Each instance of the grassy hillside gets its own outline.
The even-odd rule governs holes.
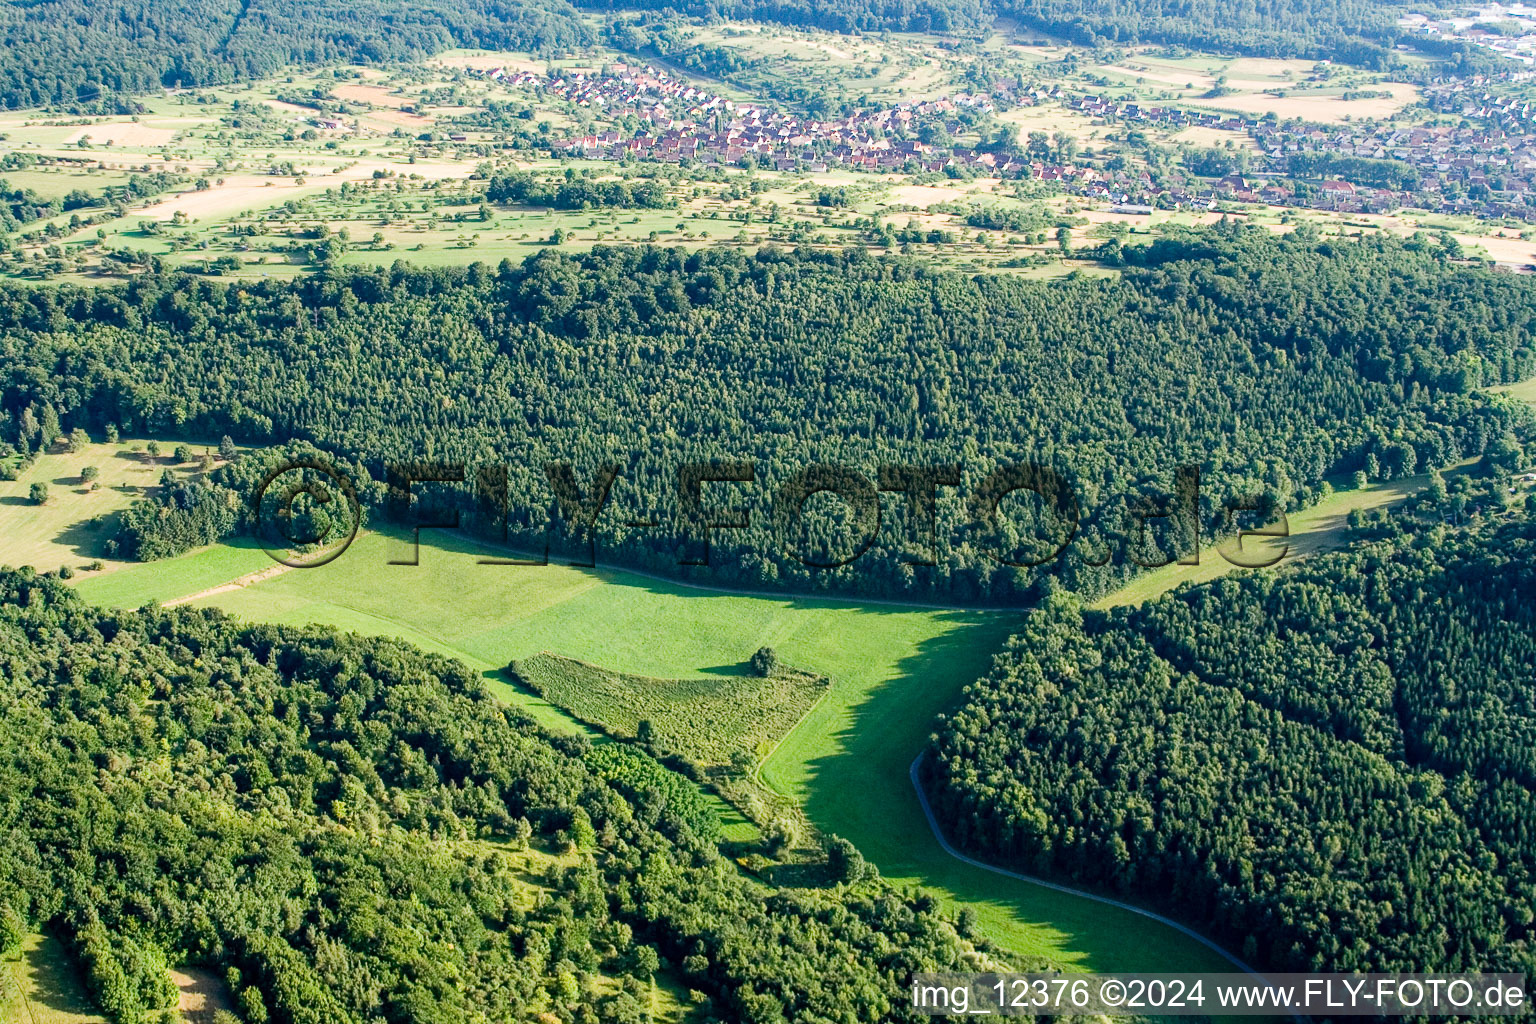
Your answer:
[[[1392,505],[1426,487],[1431,479],[1427,473],[1401,479],[1369,483],[1362,489],[1338,490],[1313,506],[1287,517],[1290,536],[1286,538],[1257,538],[1246,541],[1240,555],[1231,541],[1203,549],[1197,566],[1173,564],[1148,572],[1095,602],[1093,607],[1101,609],[1142,603],[1182,585],[1209,582],[1237,568],[1221,554],[1226,551],[1248,562],[1260,562],[1279,556],[1292,560],[1321,552],[1341,544],[1349,513],[1357,509],[1367,511]],[[1457,472],[1473,464],[1470,460],[1450,472]]]
[[[931,836],[906,778],[911,759],[927,742],[934,717],[958,705],[963,687],[982,675],[1017,619],[1009,614],[726,594],[692,589],[616,571],[479,565],[484,552],[450,532],[426,533],[419,567],[388,565],[404,542],[376,533],[364,534],[342,558],[321,569],[293,571],[195,601],[264,621],[322,622],[367,633],[396,635],[432,650],[456,655],[482,671],[495,692],[558,729],[579,727],[562,710],[503,681],[499,667],[546,651],[636,676],[717,683],[761,646],[774,646],[785,661],[829,676],[829,691],[763,764],[762,780],[798,802],[818,828],[851,838],[888,879],[925,887],[942,899],[975,907],[984,932],[1009,949],[1088,969],[1225,969],[1209,952],[1177,934],[1120,911],[982,872],[947,857]],[[134,566],[78,584],[88,600],[124,607],[188,597],[271,564],[254,548],[219,546],[170,561]],[[1302,552],[1333,544],[1350,509],[1385,505],[1424,483],[1417,479],[1337,493],[1321,506],[1292,517],[1293,540]],[[1231,566],[1208,551],[1199,568],[1152,573],[1105,603],[1140,601],[1195,577],[1210,579]],[[728,839],[751,833],[739,817],[726,819]]]
[[[76,570],[99,558],[111,566],[123,564],[106,558],[102,545],[116,532],[108,524],[113,515],[156,488],[165,470],[181,478],[198,473],[196,462],[176,463],[171,455],[176,443],[162,442],[164,452],[157,458],[145,453],[145,440],[89,444],[76,453],[56,450],[40,456],[14,480],[0,482],[0,537],[5,538],[0,563],[16,566],[29,565],[46,572],[67,565]],[[38,482],[48,487],[48,501],[41,507],[29,500],[30,487]],[[81,475],[86,466],[95,468],[98,475],[91,485]],[[208,445],[192,445],[194,453],[201,454]]]
[[[97,1012],[85,992],[81,980],[60,943],[52,937],[33,935],[26,940],[18,957],[10,962],[0,961],[0,1020],[16,1024],[102,1024],[107,1019]]]

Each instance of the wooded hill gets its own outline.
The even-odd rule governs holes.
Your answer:
[[[182,0],[160,5],[141,0],[43,0],[0,5],[0,107],[57,105],[83,112],[134,111],[133,96],[160,89],[217,85],[240,79],[274,75],[293,66],[406,61],[454,46],[555,53],[593,43],[594,35],[567,0],[494,0],[480,5],[457,0],[412,0],[407,5],[361,0],[307,6],[294,0]],[[1262,56],[1331,59],[1383,69],[1402,63],[1392,50],[1405,0],[1376,5],[1358,0],[1270,0],[1239,6],[1208,0],[1092,0],[740,0],[672,0],[634,4],[587,0],[577,5],[606,11],[643,9],[705,18],[749,19],[844,32],[909,31],[984,36],[999,16],[1016,20],[1026,35],[1033,29],[1089,46],[1159,43]],[[1455,42],[1441,54],[1450,73],[1487,69],[1488,52]]]
[[[928,900],[904,901],[877,883],[824,890],[771,891],[742,876],[717,853],[697,791],[632,748],[590,748],[584,738],[555,739],[487,695],[470,668],[390,639],[367,639],[318,627],[245,626],[210,610],[107,612],[87,605],[56,580],[12,569],[0,572],[0,945],[8,952],[31,927],[55,930],[79,957],[94,996],[116,1024],[142,1024],[176,1001],[166,964],[199,964],[227,978],[247,1024],[473,1024],[517,1020],[636,1024],[649,1018],[649,980],[660,964],[700,996],[699,1021],[914,1021],[904,987],[912,970],[960,970],[967,945]],[[531,878],[518,852],[531,842],[552,854]]]
[[[545,462],[573,462],[570,484],[588,497],[601,464],[620,468],[594,534],[601,560],[720,585],[795,588],[968,602],[1018,602],[1059,586],[1092,595],[1192,547],[1194,522],[1182,515],[1142,528],[1135,510],[1174,495],[1177,466],[1202,466],[1199,528],[1207,540],[1224,521],[1223,504],[1257,496],[1284,508],[1313,501],[1329,473],[1400,478],[1527,438],[1530,411],[1474,391],[1474,386],[1536,375],[1536,280],[1444,263],[1429,246],[1377,237],[1355,244],[1230,226],[1127,250],[1122,278],[1037,281],[936,271],[917,261],[810,252],[599,248],[588,254],[545,253],[517,265],[342,272],[299,281],[226,283],[182,276],[141,278],[122,288],[0,289],[0,441],[31,452],[69,429],[314,444],[363,471],[362,494],[381,504],[388,462],[464,462],[466,485],[415,485],[432,502],[457,502],[466,526],[500,530],[473,494],[477,466],[506,466],[511,540],[524,550],[586,560],[580,517],[559,509]],[[1069,483],[1082,519],[1076,541],[1037,570],[1001,564],[1047,557],[1070,528],[1059,508],[1010,497],[992,523],[982,483],[997,467],[1028,462],[1049,466]],[[777,520],[793,477],[815,464],[846,464],[881,512],[877,537],[864,556],[836,570],[813,567],[855,553],[873,525],[827,494],[810,498],[801,521]],[[749,512],[749,528],[712,530],[707,568],[679,564],[704,557],[702,516],[688,516],[678,494],[681,466],[704,460],[756,460],[752,483],[700,485],[705,509]],[[938,487],[932,538],[909,496],[873,493],[881,464],[948,465],[964,471],[959,488]],[[211,500],[214,537],[248,500],[270,455],[211,478],[234,494],[190,485],[160,495],[184,509]],[[138,515],[150,531],[173,518]]]
[[[207,86],[276,74],[293,66],[354,62],[373,63],[421,58],[453,46],[537,51],[589,44],[593,36],[565,0],[410,0],[409,4],[364,0],[309,5],[298,0],[175,0],[169,4],[137,0],[41,0],[35,3],[0,3],[0,107],[15,108],[54,104],[103,111],[131,111],[131,96],[166,88]]]
[[[1359,971],[1532,970],[1536,869],[1536,718],[1532,684],[1536,653],[1536,518],[1521,512],[1518,520],[1470,534],[1435,528],[1304,562],[1288,570],[1249,573],[1173,593],[1137,609],[1087,614],[1065,597],[1030,615],[990,674],[970,689],[966,705],[941,727],[927,761],[929,790],[951,840],[977,856],[1150,902],[1212,935],[1257,965],[1280,970]]]

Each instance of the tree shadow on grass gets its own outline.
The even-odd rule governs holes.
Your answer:
[[[96,518],[75,522],[60,532],[55,539],[56,543],[69,547],[74,554],[81,557],[104,557],[103,545],[115,535],[116,531],[113,527],[118,518],[114,513],[104,519]]]
[[[701,667],[696,671],[707,675],[727,677],[741,677],[755,674],[747,661],[728,664]]]
[[[95,1008],[85,993],[84,983],[77,966],[58,940],[51,936],[45,936],[39,941],[30,945],[23,954],[27,972],[32,980],[29,997],[30,1002],[64,1015],[81,1015],[100,1020]]]

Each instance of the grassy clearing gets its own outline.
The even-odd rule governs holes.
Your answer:
[[[1513,398],[1536,406],[1536,377],[1520,383],[1500,386],[1489,389],[1494,392],[1505,394]]]
[[[51,936],[33,935],[26,939],[19,957],[9,962],[0,962],[0,1013],[5,1021],[15,1024],[106,1024],[106,1018],[96,1011],[72,962],[59,942]]]
[[[697,590],[617,571],[480,565],[487,552],[454,532],[426,533],[418,566],[391,566],[404,541],[379,533],[365,533],[340,559],[320,569],[294,571],[200,601],[257,621],[320,622],[364,633],[399,636],[428,649],[457,656],[483,672],[494,692],[556,729],[574,727],[563,710],[501,679],[499,667],[546,652],[609,669],[602,688],[582,693],[575,679],[563,681],[558,699],[591,720],[638,719],[659,686],[717,689],[761,646],[773,646],[786,663],[822,673],[830,680],[826,693],[763,762],[762,782],[798,803],[817,828],[848,837],[896,884],[923,886],[947,903],[974,906],[984,932],[1009,950],[1071,967],[1127,970],[1222,969],[1213,954],[1178,934],[1116,909],[978,871],[945,855],[927,828],[906,776],[912,758],[926,743],[935,716],[953,708],[1017,625],[1016,614],[739,595]],[[133,566],[79,585],[90,600],[123,606],[187,596],[258,569],[264,556],[254,549],[220,546],[164,563]],[[1290,518],[1292,554],[1309,554],[1337,542],[1349,510],[1393,503],[1426,483],[1421,477],[1336,493],[1324,503]],[[1145,600],[1181,583],[1214,578],[1233,566],[1211,551],[1198,567],[1158,570],[1100,604]],[[728,838],[749,838],[751,827],[722,805]]]
[[[482,551],[451,532],[426,537],[419,567],[386,565],[397,539],[368,533],[328,567],[285,573],[250,587],[201,600],[251,619],[294,623],[321,622],[366,633],[394,635],[461,658],[486,672],[499,696],[534,711],[542,722],[572,728],[562,712],[494,678],[494,668],[547,651],[633,674],[669,679],[718,681],[722,667],[740,666],[761,646],[773,646],[786,663],[815,670],[831,679],[827,693],[766,761],[761,775],[770,786],[796,800],[820,829],[851,838],[893,882],[925,886],[946,902],[976,905],[986,932],[1010,950],[1084,968],[1216,969],[1212,955],[1175,933],[1109,907],[979,872],[947,857],[930,835],[906,775],[911,759],[926,741],[933,716],[952,707],[1016,625],[1016,615],[705,592],[615,571],[478,565]],[[169,562],[132,567],[80,587],[89,599],[130,606],[192,594],[189,577],[207,578],[207,570],[176,567],[225,557],[217,547]],[[732,839],[746,831],[738,815],[726,834]]]
[[[982,872],[949,858],[932,838],[906,777],[909,763],[927,741],[934,717],[953,708],[1018,623],[1015,614],[738,595],[696,590],[616,571],[479,565],[485,552],[453,532],[427,533],[418,567],[387,565],[403,541],[377,533],[364,534],[343,557],[320,569],[288,572],[245,588],[199,600],[251,619],[293,623],[320,622],[364,633],[392,635],[462,659],[484,672],[492,690],[553,728],[572,729],[574,723],[561,709],[502,680],[497,668],[547,651],[635,677],[717,685],[762,646],[774,647],[785,662],[827,675],[828,691],[763,763],[761,779],[799,804],[816,827],[852,839],[893,883],[922,886],[949,904],[974,906],[985,933],[1011,951],[1082,969],[1155,970],[1224,969],[1213,954],[1182,936],[1119,910]],[[87,599],[124,606],[182,597],[260,568],[260,551],[220,546],[164,563],[135,566],[79,584]],[[1393,503],[1425,482],[1417,478],[1334,494],[1327,502],[1291,518],[1293,551],[1303,555],[1335,543],[1349,510]],[[1209,551],[1198,568],[1159,570],[1101,603],[1145,600],[1183,582],[1214,578],[1232,566]],[[722,803],[727,839],[749,839],[752,827]],[[613,714],[613,692],[581,698],[592,701],[591,718]]]
[[[752,674],[746,665],[716,666],[716,676],[697,679],[667,679],[611,671],[588,663],[545,653],[513,662],[510,674],[522,685],[581,720],[597,725],[618,738],[635,739],[641,721],[650,722],[658,746],[681,754],[703,767],[727,766],[738,753],[759,761],[809,711],[829,686],[825,678],[789,669],[764,678]]]
[[[90,444],[78,452],[65,452],[56,444],[55,450],[36,459],[15,481],[0,481],[0,564],[29,565],[46,572],[66,565],[78,570],[86,563],[100,559],[111,569],[127,564],[106,558],[102,546],[114,533],[111,522],[115,514],[156,488],[166,469],[181,478],[198,473],[197,463],[175,463],[170,454],[176,443],[162,442],[165,452],[155,459],[144,453],[144,440]],[[29,499],[30,487],[40,482],[48,488],[48,501],[39,507]],[[89,466],[99,471],[94,488],[82,479],[82,470]],[[205,445],[193,445],[194,452],[201,453]]]
[[[215,1024],[216,1015],[221,1011],[235,1013],[236,1006],[225,982],[214,972],[199,968],[185,967],[172,969],[169,974],[178,991],[178,1010],[184,1024]]]
[[[1223,551],[1250,563],[1282,558],[1280,564],[1328,550],[1342,543],[1349,513],[1357,509],[1367,511],[1396,503],[1426,487],[1430,479],[1428,473],[1399,480],[1372,483],[1360,490],[1338,490],[1316,505],[1286,517],[1290,536],[1286,538],[1251,538],[1244,542],[1240,553],[1232,540],[1201,550],[1198,566],[1173,564],[1149,571],[1125,586],[1095,602],[1094,607],[1099,609],[1143,603],[1181,585],[1208,582],[1239,568],[1222,555]],[[1470,461],[1450,470],[1464,469]]]

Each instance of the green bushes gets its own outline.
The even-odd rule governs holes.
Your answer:
[[[489,202],[521,204],[567,210],[616,208],[670,208],[677,205],[664,183],[653,180],[634,181],[595,181],[585,178],[567,179],[546,183],[525,172],[494,176],[487,186],[486,197]]]
[[[172,1009],[177,1005],[178,993],[169,976],[169,967],[164,952],[125,933],[110,934],[100,922],[93,922],[78,931],[73,938],[73,945],[87,976],[89,986],[98,1004],[118,1024],[146,1024],[159,1018],[159,1011]]]
[[[508,673],[517,681],[583,721],[596,725],[618,737],[638,739],[654,750],[680,756],[703,768],[731,765],[740,758],[751,765],[807,713],[828,686],[826,678],[783,668],[774,658],[772,671],[753,676],[725,674],[696,679],[664,679],[617,672],[547,653],[509,665]],[[755,671],[761,659],[755,656],[751,665]]]
[[[582,758],[601,777],[615,784],[632,799],[643,799],[648,792],[659,794],[667,807],[699,838],[714,842],[719,837],[720,823],[714,807],[702,794],[700,789],[633,746],[616,743],[604,743],[593,747]]]

